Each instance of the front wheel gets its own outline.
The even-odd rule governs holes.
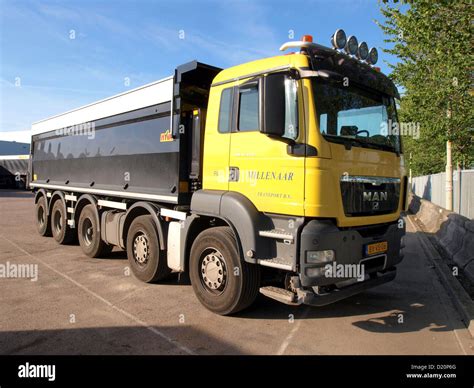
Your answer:
[[[260,274],[258,266],[247,263],[241,259],[234,234],[230,227],[215,227],[201,232],[193,243],[190,256],[189,271],[192,285],[195,293],[200,302],[209,310],[220,315],[229,315],[245,309],[253,303],[258,293],[260,281]]]

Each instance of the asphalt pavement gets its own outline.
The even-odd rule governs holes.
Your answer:
[[[176,276],[163,284],[144,284],[133,277],[129,270],[125,252],[117,250],[107,257],[96,259],[85,257],[78,245],[60,246],[53,239],[39,236],[34,225],[34,200],[30,194],[2,190],[0,194],[0,265],[25,264],[37,269],[37,279],[23,278],[0,278],[0,354],[252,354],[378,354],[394,354],[451,355],[474,354],[474,342],[437,276],[420,242],[425,236],[409,224],[405,242],[405,258],[394,281],[332,305],[321,307],[290,307],[261,296],[251,308],[231,317],[221,317],[206,310],[197,300],[190,285],[179,281]]]

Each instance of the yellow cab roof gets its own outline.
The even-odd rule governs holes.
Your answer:
[[[213,80],[213,84],[232,80],[237,78],[241,79],[248,75],[289,65],[289,67],[294,67],[299,68],[308,66],[308,58],[306,55],[298,53],[290,53],[292,54],[282,55],[256,60],[228,68],[221,71]]]

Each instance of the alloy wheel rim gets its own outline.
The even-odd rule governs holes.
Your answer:
[[[227,266],[224,257],[220,251],[215,248],[208,248],[202,253],[200,264],[200,274],[201,282],[209,292],[216,294],[222,293],[225,288],[227,281]]]
[[[149,242],[147,236],[143,233],[138,233],[134,239],[133,246],[134,258],[138,265],[143,266],[147,264],[149,258],[150,250]]]

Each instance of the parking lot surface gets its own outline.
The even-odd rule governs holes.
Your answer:
[[[0,354],[9,354],[275,354],[474,354],[474,343],[442,286],[419,241],[424,235],[408,226],[404,259],[394,281],[335,304],[323,307],[290,307],[260,296],[251,308],[232,317],[221,317],[206,310],[195,297],[191,285],[178,281],[177,276],[162,284],[144,284],[133,277],[129,270],[125,252],[117,250],[107,257],[96,259],[85,257],[78,245],[60,246],[53,239],[39,236],[34,225],[34,199],[27,192],[0,191],[0,265],[23,264],[37,265],[37,281],[26,278],[0,278]]]

